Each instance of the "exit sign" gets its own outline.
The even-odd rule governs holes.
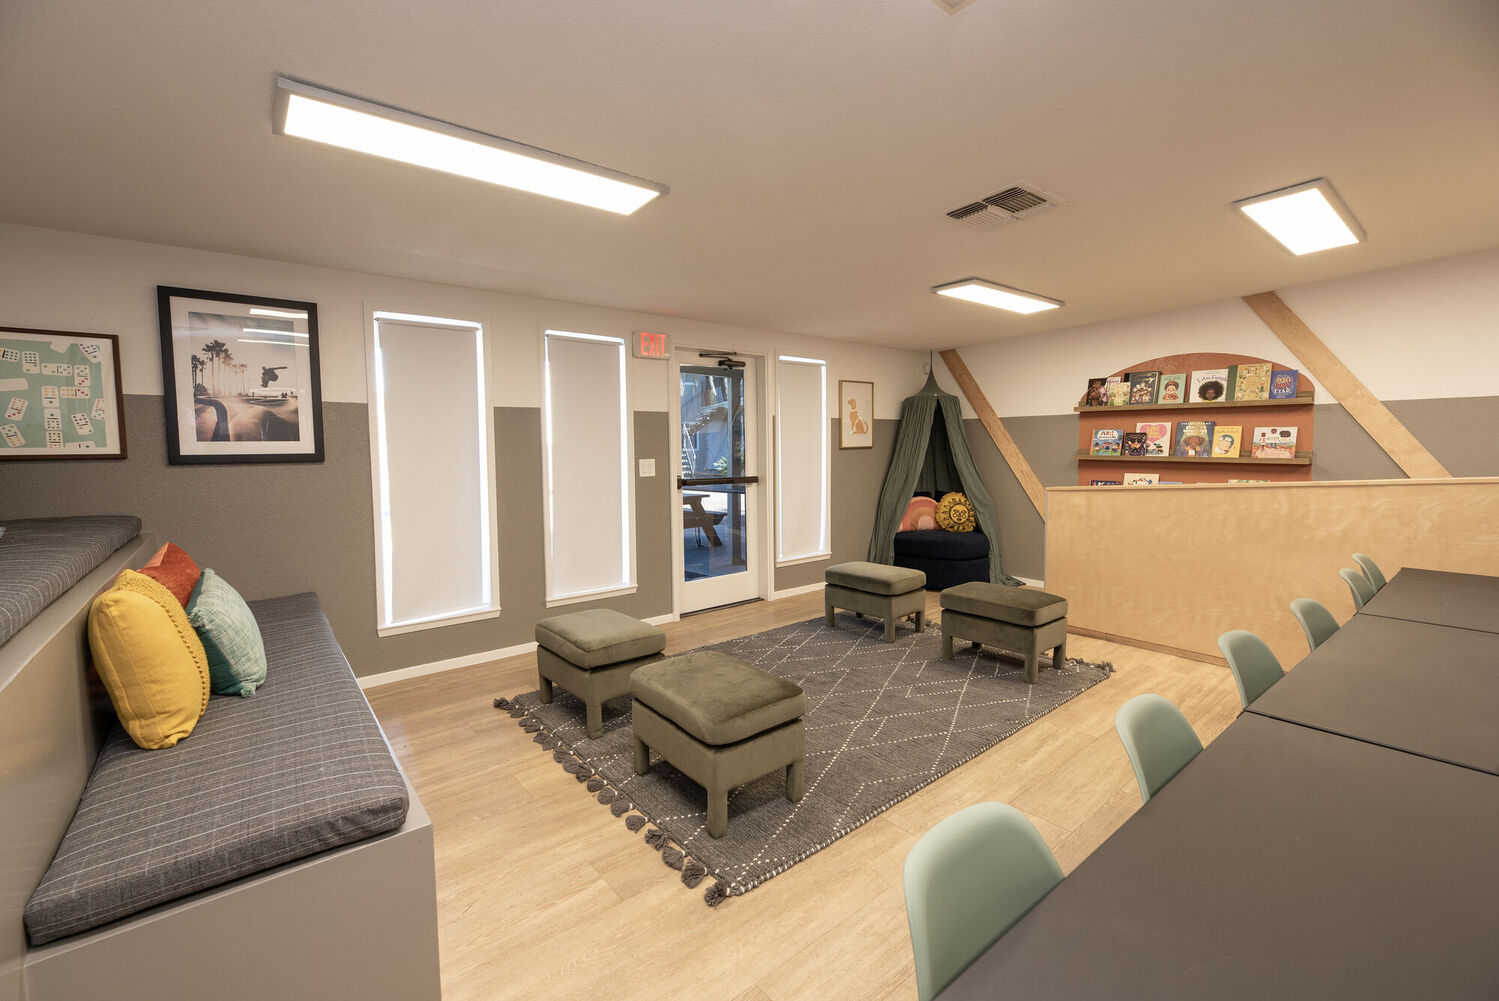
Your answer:
[[[666,360],[670,354],[670,344],[668,334],[643,331],[635,331],[632,336],[632,353],[635,358]]]

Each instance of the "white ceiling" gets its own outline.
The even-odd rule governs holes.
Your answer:
[[[1487,248],[1499,242],[1499,2],[1489,0],[981,0],[952,16],[929,0],[629,0],[437,0],[372,3],[367,0],[3,0],[0,4],[0,220],[895,346],[939,348],[1132,315]],[[628,218],[274,137],[269,117],[277,72],[670,184],[671,193]],[[1294,259],[1228,208],[1233,199],[1328,175],[1369,234],[1367,244]],[[1064,197],[1068,206],[987,234],[945,219],[943,213],[1021,178]],[[928,287],[972,274],[1067,301],[1066,309],[1023,318],[931,295]]]

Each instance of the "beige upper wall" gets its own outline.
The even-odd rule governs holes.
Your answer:
[[[0,325],[119,334],[126,394],[161,394],[161,371],[155,286],[166,285],[311,301],[318,304],[323,399],[329,402],[367,402],[366,331],[370,311],[380,309],[483,321],[491,335],[491,392],[495,406],[538,407],[541,402],[541,342],[547,328],[621,336],[643,328],[668,333],[677,345],[736,350],[773,359],[778,353],[826,359],[832,388],[840,378],[874,382],[876,418],[898,418],[900,402],[924,382],[925,352],[913,352],[498,293],[468,288],[0,223]],[[633,410],[666,411],[673,408],[668,364],[631,359],[629,390]],[[837,416],[835,392],[829,392],[829,417]]]
[[[1283,299],[1379,399],[1392,400],[1492,396],[1499,393],[1499,248],[1478,253],[1279,290]],[[959,351],[1001,417],[1069,413],[1083,392],[1088,377],[1111,373],[1156,356],[1204,351],[1235,353],[1301,364],[1238,298],[1165,312],[964,347]],[[939,361],[939,382],[955,393],[956,384]],[[1337,402],[1320,385],[1318,403]],[[965,400],[965,416],[974,417]]]

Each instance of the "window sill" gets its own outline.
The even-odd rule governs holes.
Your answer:
[[[546,608],[575,604],[597,600],[605,598],[636,593],[638,586],[632,585],[603,589],[599,590],[559,596],[549,596],[546,600]]]
[[[501,614],[500,607],[496,607],[426,619],[392,624],[377,627],[377,635],[381,637],[396,635],[449,626],[496,617]]]
[[[778,568],[815,562],[831,560],[831,552],[824,552],[815,554],[800,556],[777,560],[775,566]]]

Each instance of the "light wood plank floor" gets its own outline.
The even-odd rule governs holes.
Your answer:
[[[1134,776],[1112,725],[1115,710],[1131,696],[1152,690],[1174,700],[1206,743],[1220,733],[1239,711],[1235,687],[1226,668],[1073,635],[1069,655],[1115,663],[1115,675],[760,887],[710,910],[701,902],[705,883],[690,891],[641,839],[595,800],[491,700],[536,688],[533,655],[372,688],[369,699],[434,822],[443,991],[446,1001],[513,998],[710,999],[753,1001],[908,999],[917,996],[901,884],[904,856],[921,833],[958,808],[987,799],[1009,802],[1028,814],[1069,872],[1133,813],[1140,803]],[[822,596],[816,593],[693,616],[666,627],[671,653],[819,616]]]

